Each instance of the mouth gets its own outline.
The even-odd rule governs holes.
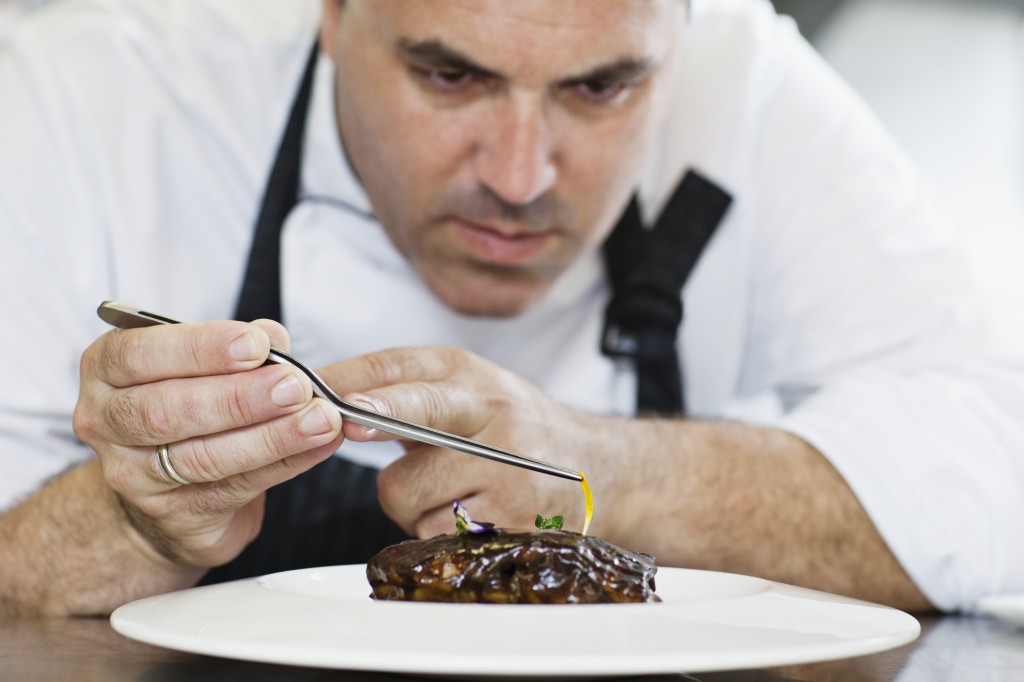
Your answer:
[[[453,224],[455,232],[462,243],[474,258],[487,264],[510,266],[521,265],[536,257],[548,247],[556,237],[552,231],[534,232],[508,230],[456,220]]]

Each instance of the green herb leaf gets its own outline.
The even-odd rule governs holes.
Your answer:
[[[564,515],[557,515],[550,518],[544,518],[538,513],[535,520],[535,526],[539,529],[549,529],[562,530],[564,523]]]

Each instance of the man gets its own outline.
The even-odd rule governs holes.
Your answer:
[[[12,362],[0,407],[6,512],[0,519],[0,591],[5,610],[22,613],[104,613],[132,598],[191,585],[253,554],[249,569],[301,542],[329,549],[363,536],[359,518],[298,541],[289,525],[369,493],[404,532],[424,537],[451,530],[450,501],[459,497],[476,516],[506,526],[528,526],[535,513],[564,513],[572,529],[582,524],[581,494],[573,483],[414,443],[389,456],[366,442],[389,438],[340,419],[292,368],[263,364],[272,345],[318,366],[335,390],[374,409],[586,472],[598,504],[592,533],[658,557],[660,563],[749,573],[915,609],[967,607],[982,593],[1024,588],[1019,532],[1024,512],[1024,432],[1015,416],[1024,402],[1020,368],[986,361],[965,317],[956,245],[928,207],[913,171],[855,99],[765,3],[608,0],[501,2],[325,0],[321,19],[313,6],[218,2],[161,8],[126,2],[118,11],[70,1],[28,23],[0,63],[5,115],[0,183],[4,298],[12,321],[2,346]],[[682,293],[686,316],[679,342],[688,416],[636,416],[639,369],[599,351],[609,287],[600,246],[633,215],[657,226],[691,176],[724,214]],[[218,321],[105,333],[92,309],[109,297],[193,321],[270,316],[287,323]],[[373,475],[330,456],[340,447],[347,460],[384,467],[373,491]],[[295,479],[307,486],[274,507],[273,494]],[[305,62],[316,26],[324,57]],[[634,247],[609,240],[609,264]]]

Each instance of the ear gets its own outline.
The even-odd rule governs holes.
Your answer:
[[[338,24],[340,20],[341,6],[344,0],[323,0],[323,7],[319,38],[321,52],[327,56],[333,58],[335,52]]]

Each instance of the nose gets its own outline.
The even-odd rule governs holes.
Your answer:
[[[554,185],[557,176],[550,125],[545,117],[543,98],[509,96],[494,104],[491,119],[485,122],[482,135],[474,154],[474,170],[479,181],[506,202],[512,205],[527,205],[540,196]]]

